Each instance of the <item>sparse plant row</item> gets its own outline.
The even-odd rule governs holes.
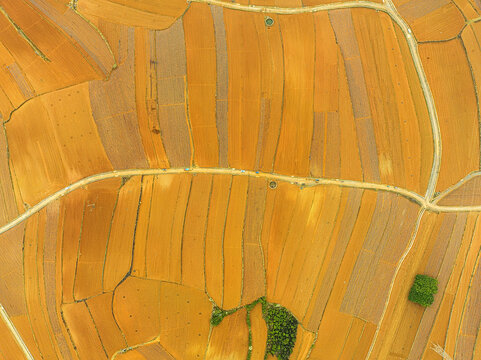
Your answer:
[[[216,326],[220,324],[225,317],[235,313],[239,310],[245,308],[246,310],[246,321],[248,329],[248,348],[246,360],[250,360],[252,355],[252,334],[250,314],[257,304],[261,303],[263,317],[266,323],[267,329],[267,334],[266,349],[264,358],[267,359],[268,355],[276,356],[280,360],[288,360],[293,350],[296,341],[298,322],[296,318],[284,307],[279,304],[271,303],[267,302],[264,296],[252,302],[237,308],[228,310],[224,310],[215,305],[214,306],[211,318],[211,325]]]
[[[246,360],[250,360],[251,359],[253,346],[252,341],[252,332],[250,314],[251,312],[260,300],[260,298],[253,303],[246,305],[246,321],[248,329],[248,349],[247,353]]]

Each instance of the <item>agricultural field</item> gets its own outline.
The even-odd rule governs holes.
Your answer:
[[[480,360],[481,356],[481,0],[0,0],[0,325],[0,360],[196,360],[282,360],[293,359],[332,360]],[[424,307],[412,301],[414,279],[430,279],[432,293]]]

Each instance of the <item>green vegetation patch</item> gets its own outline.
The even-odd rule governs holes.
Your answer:
[[[267,337],[266,358],[268,354],[275,356],[280,360],[288,360],[293,350],[296,341],[298,322],[296,318],[285,308],[277,304],[268,303],[264,301],[262,303],[263,309],[263,314],[267,327],[268,332]]]
[[[218,307],[219,306],[214,306],[213,309],[211,316],[211,320],[210,321],[213,326],[215,326],[219,325],[226,316],[228,316],[245,307],[246,308],[248,313],[253,310],[256,305],[260,302],[264,304],[266,301],[264,297],[262,297],[252,302],[243,306],[229,310],[224,310]]]
[[[237,308],[229,310],[224,310],[214,305],[210,322],[212,326],[218,326],[226,316],[228,316],[243,308],[246,308],[246,321],[248,328],[248,350],[246,360],[250,360],[252,353],[252,334],[250,314],[256,305],[260,303],[262,307],[262,314],[267,326],[267,342],[266,347],[265,360],[269,354],[275,356],[280,360],[288,360],[293,350],[296,341],[298,322],[296,318],[285,308],[278,304],[270,303],[263,296],[253,302]]]
[[[224,310],[216,306],[214,306],[212,313],[210,323],[214,326],[216,326],[220,324],[224,318],[225,317],[234,313],[238,310],[236,309],[228,310]]]
[[[438,290],[438,283],[437,279],[431,277],[426,275],[421,275],[416,275],[414,283],[410,291],[408,298],[411,301],[419,304],[426,307],[430,305],[434,302],[434,294],[436,294]]]

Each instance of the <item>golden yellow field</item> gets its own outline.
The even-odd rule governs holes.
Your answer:
[[[330,360],[392,360],[481,359],[481,108],[481,1],[471,0],[0,0],[0,311],[0,359],[231,360],[295,359]],[[407,300],[417,273],[437,278],[438,291],[428,308]],[[274,336],[276,321],[281,321],[281,333],[296,336],[283,342]]]

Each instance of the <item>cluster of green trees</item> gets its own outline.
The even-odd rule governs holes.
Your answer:
[[[270,303],[263,297],[262,297],[245,306],[247,313],[246,321],[249,331],[249,348],[246,359],[251,360],[252,340],[250,313],[259,302],[262,308],[263,317],[266,323],[267,329],[267,341],[266,345],[265,358],[269,355],[275,356],[280,360],[288,360],[293,350],[296,341],[298,322],[296,318],[285,308],[278,304]],[[216,306],[214,306],[210,322],[214,326],[219,325],[225,317],[234,313],[244,307],[228,310],[224,310]]]
[[[277,304],[271,304],[266,302],[262,304],[263,306],[263,316],[266,322],[268,332],[267,336],[266,357],[268,353],[276,357],[280,360],[288,360],[293,350],[296,341],[298,322],[296,318],[285,308]]]
[[[419,304],[426,307],[430,305],[434,302],[434,294],[436,294],[438,290],[438,283],[437,279],[431,277],[426,275],[420,275],[416,275],[414,283],[410,291],[408,298],[411,301]]]

